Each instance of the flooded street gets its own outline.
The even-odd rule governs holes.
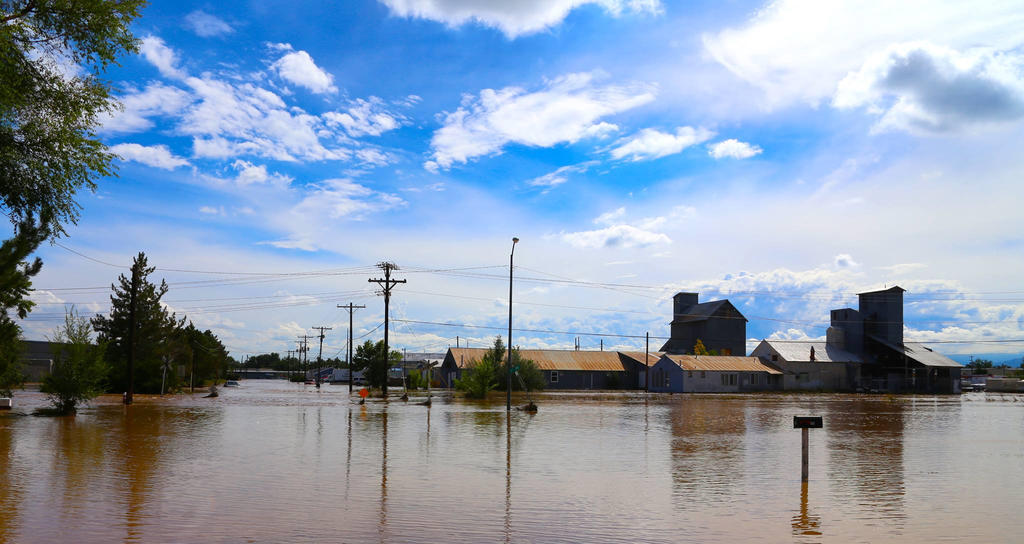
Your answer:
[[[1024,398],[999,394],[931,397],[828,395],[674,395],[549,393],[537,396],[539,414],[505,413],[504,403],[482,404],[436,396],[431,407],[403,401],[350,403],[346,385],[328,385],[321,391],[287,382],[248,380],[238,389],[222,389],[220,397],[141,398],[127,409],[108,396],[69,419],[0,414],[0,542],[639,542],[734,542],[743,540],[811,542],[953,541],[1020,542],[1024,528]],[[810,430],[810,483],[800,483],[800,432],[792,428],[792,415],[823,415],[825,428]],[[39,393],[17,392],[17,412],[46,402]]]

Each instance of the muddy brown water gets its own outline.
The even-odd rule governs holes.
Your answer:
[[[103,397],[71,419],[0,414],[0,542],[656,542],[1022,542],[1024,531],[1024,396],[974,393],[962,396],[904,397],[841,395],[675,395],[547,393],[535,396],[540,412],[505,414],[503,399],[483,404],[437,395],[429,408],[411,402],[350,401],[346,386],[312,387],[278,381],[249,380],[213,399],[197,396],[143,397],[126,409],[116,397]],[[810,484],[800,484],[800,432],[792,428],[792,415],[823,415],[825,428],[810,431]],[[16,413],[46,404],[38,392],[16,392]]]

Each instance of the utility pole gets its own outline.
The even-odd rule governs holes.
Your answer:
[[[649,332],[645,332],[645,359],[644,363],[645,365],[645,379],[646,383],[645,387],[645,391],[649,394],[650,375],[651,367],[649,363]]]
[[[367,308],[365,305],[355,305],[351,302],[347,305],[337,305],[337,307],[347,309],[350,315],[350,320],[348,334],[348,341],[347,360],[349,376],[349,393],[353,393],[353,371],[352,367],[353,345],[353,314],[355,309]]]
[[[382,287],[382,293],[385,299],[384,344],[384,366],[387,370],[389,358],[389,344],[388,340],[389,330],[389,302],[392,288],[397,284],[402,284],[406,283],[406,279],[398,280],[393,280],[390,275],[392,270],[397,270],[398,266],[393,263],[387,262],[382,262],[376,265],[384,271],[385,278],[368,279],[369,283],[376,283]],[[382,393],[385,398],[387,397],[387,376],[385,372],[385,377],[383,385]]]
[[[288,350],[287,352],[288,356],[287,357],[288,363],[286,367],[286,371],[289,378],[290,380],[291,374],[291,362],[292,354],[295,350]]]
[[[320,326],[321,327],[312,327],[312,329],[320,331],[319,338],[319,349],[318,353],[317,366],[316,387],[320,389],[321,381],[322,353],[322,348],[324,337],[325,339],[324,331],[329,330],[333,328]]]
[[[308,340],[315,337],[308,335],[303,335],[298,337],[300,339],[301,345],[300,350],[303,355],[303,361],[302,365],[303,369],[303,379],[306,380],[306,374],[308,371]]]
[[[508,332],[507,360],[506,369],[506,411],[510,413],[511,407],[512,369],[512,352],[513,348],[512,337],[512,329],[513,309],[512,305],[513,287],[513,272],[514,268],[513,263],[515,247],[519,240],[517,237],[512,237],[512,248],[510,254],[509,279],[509,309]]]
[[[128,343],[129,343],[128,370],[129,376],[128,389],[125,394],[123,401],[126,405],[132,404],[133,400],[134,384],[134,368],[136,348],[135,344],[136,340],[135,335],[137,327],[137,295],[140,279],[140,267],[133,265],[132,272],[130,290],[130,296],[129,319],[130,325]]]

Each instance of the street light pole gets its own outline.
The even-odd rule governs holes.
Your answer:
[[[512,367],[511,363],[512,347],[512,301],[513,279],[513,264],[515,245],[520,240],[516,237],[512,237],[512,249],[510,255],[509,298],[509,318],[508,335],[507,358],[507,384],[506,407],[508,413],[511,409]]]

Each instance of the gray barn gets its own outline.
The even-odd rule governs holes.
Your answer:
[[[673,316],[670,339],[661,347],[660,351],[676,354],[692,354],[698,338],[709,351],[714,350],[721,355],[730,355],[741,356],[746,354],[746,318],[727,300],[698,303],[698,293],[679,292],[673,298]]]

